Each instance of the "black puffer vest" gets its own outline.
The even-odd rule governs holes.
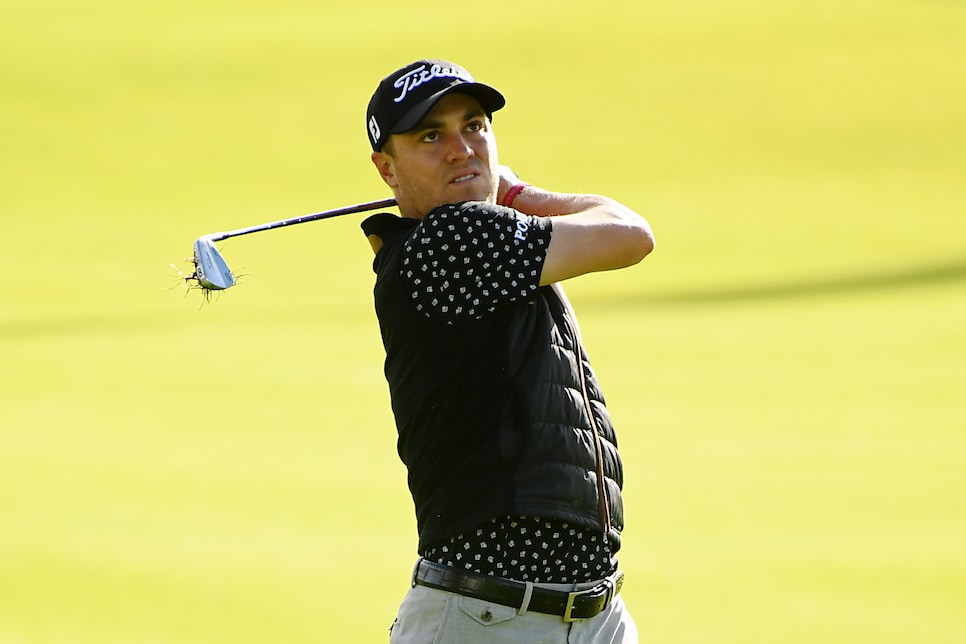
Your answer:
[[[606,533],[615,552],[619,549],[623,518],[621,495],[623,473],[615,435],[600,389],[580,342],[572,312],[552,287],[540,287],[534,302],[513,302],[478,320],[462,320],[449,325],[415,310],[400,275],[401,249],[420,222],[380,213],[362,222],[364,233],[379,236],[384,244],[375,259],[375,307],[386,352],[385,370],[398,432],[398,453],[408,469],[408,480],[416,510],[420,550],[473,528],[494,517],[510,515],[555,518]]]

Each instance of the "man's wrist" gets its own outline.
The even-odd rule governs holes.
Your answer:
[[[515,199],[529,184],[524,182],[514,185],[507,190],[500,204],[506,207],[511,207]]]

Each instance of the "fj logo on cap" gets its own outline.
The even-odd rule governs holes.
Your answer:
[[[451,67],[446,67],[438,64],[434,64],[427,70],[425,64],[403,75],[394,82],[394,87],[401,89],[400,93],[393,101],[397,103],[402,102],[410,91],[417,88],[424,83],[436,78],[455,78],[474,83],[474,79],[465,72],[459,69]]]
[[[381,134],[381,130],[375,117],[376,116],[372,116],[369,121],[369,127],[370,135],[374,144],[378,143]]]

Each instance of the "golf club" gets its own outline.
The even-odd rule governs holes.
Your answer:
[[[199,288],[206,291],[227,289],[235,284],[235,278],[214,242],[243,235],[344,215],[397,206],[395,199],[389,198],[320,212],[283,220],[222,232],[213,233],[200,237],[194,243],[192,261],[195,267],[194,274],[186,279],[197,282]]]

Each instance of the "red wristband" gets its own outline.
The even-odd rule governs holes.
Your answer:
[[[516,197],[523,189],[530,184],[522,183],[513,186],[507,190],[501,203],[502,206],[510,207]]]

